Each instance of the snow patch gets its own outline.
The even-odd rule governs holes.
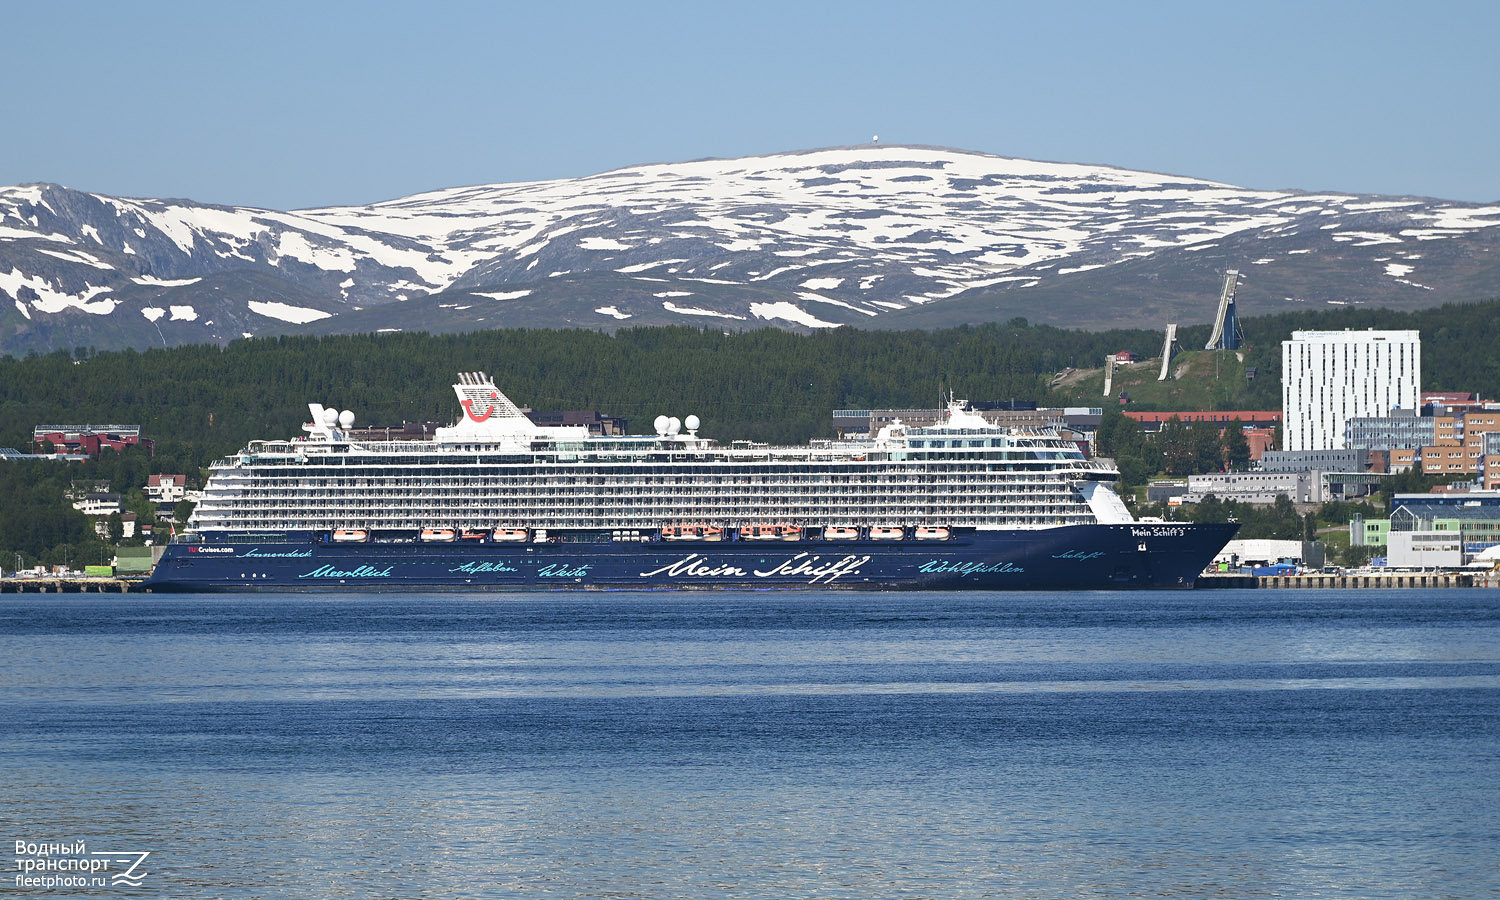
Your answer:
[[[299,324],[304,324],[326,318],[330,318],[332,314],[319,310],[300,307],[273,301],[249,301],[248,306],[251,311],[264,316],[288,322]]]
[[[832,298],[825,297],[815,293],[807,292],[799,292],[798,296],[805,300],[833,305],[841,307],[869,316],[875,316],[877,313],[858,307],[846,302]]]
[[[752,277],[751,281],[764,281],[784,272],[796,270],[797,266],[785,266],[774,269],[766,274]]]
[[[1469,230],[1500,225],[1500,206],[1487,206],[1478,208],[1464,209],[1451,208],[1438,210],[1428,213],[1414,213],[1412,218],[1429,220],[1435,229]]]
[[[495,300],[502,301],[518,299],[532,294],[532,289],[523,289],[521,290],[506,292],[470,292],[471,294]]]
[[[619,251],[634,249],[632,246],[613,239],[600,237],[586,237],[579,241],[578,246],[581,250],[602,251],[612,250]]]
[[[665,291],[654,293],[653,296],[658,298],[691,296],[693,292],[679,291]]]
[[[1456,230],[1441,228],[1431,229],[1407,229],[1400,232],[1401,236],[1412,237],[1419,241],[1438,240],[1452,237],[1462,232]]]
[[[662,305],[666,311],[685,315],[717,317],[727,319],[744,321],[745,317],[735,315],[712,310],[678,306],[670,301],[664,301]]]
[[[107,315],[113,312],[120,302],[111,298],[97,301],[80,303],[79,308],[88,313],[98,315]]]
[[[1349,231],[1337,232],[1332,236],[1334,241],[1343,242],[1352,242],[1352,246],[1359,247],[1373,246],[1392,243],[1397,244],[1402,243],[1400,238],[1384,233]]]
[[[349,272],[355,270],[357,261],[353,252],[345,247],[314,246],[302,232],[288,230],[280,233],[276,251],[280,257],[294,259],[324,270]]]
[[[773,303],[751,303],[750,308],[751,313],[758,318],[769,320],[780,319],[815,328],[832,328],[839,327],[837,323],[832,323],[821,320],[787,300]]]
[[[149,321],[154,323],[167,313],[165,309],[154,307],[146,307],[141,310],[143,316]]]
[[[1414,271],[1414,266],[1395,263],[1388,263],[1385,267],[1385,274],[1393,278],[1400,279]]]
[[[842,278],[825,277],[808,279],[802,282],[800,286],[811,290],[831,290],[837,288],[846,280]]]
[[[20,288],[27,287],[36,293],[38,298],[31,304],[37,311],[50,314],[57,313],[70,307],[80,308],[92,312],[99,312],[99,307],[89,308],[89,301],[98,294],[107,293],[112,289],[106,286],[86,286],[81,294],[72,294],[57,288],[44,278],[26,276],[17,269],[13,268],[8,274],[0,274],[0,289],[19,299]]]
[[[616,269],[614,271],[621,273],[628,274],[640,272],[659,267],[687,262],[687,259],[672,259],[639,264]]]
[[[166,287],[190,285],[202,281],[201,277],[181,279],[162,279],[147,275],[136,276],[131,279],[134,283],[149,286],[161,286]]]
[[[184,305],[180,306],[174,305],[169,307],[171,320],[194,321],[199,317],[192,305]]]
[[[596,313],[610,316],[616,319],[627,319],[631,317],[631,314],[623,313],[614,306],[607,306],[594,309]]]
[[[70,262],[80,263],[104,270],[114,270],[114,266],[94,258],[85,253],[72,251],[61,251],[44,248],[37,248],[37,252]]]

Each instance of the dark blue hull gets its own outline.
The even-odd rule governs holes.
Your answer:
[[[312,534],[277,542],[215,541],[170,544],[145,586],[154,591],[334,590],[739,589],[1084,589],[1189,587],[1239,526],[1137,523],[1120,525],[1082,525],[1036,530],[962,532],[942,541],[663,541],[632,543],[566,537],[546,542],[508,543],[462,541],[439,544],[412,542],[334,543]]]

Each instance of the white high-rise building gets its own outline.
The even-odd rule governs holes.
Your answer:
[[[1283,449],[1292,451],[1344,449],[1345,425],[1352,416],[1387,416],[1393,408],[1416,409],[1420,399],[1420,336],[1418,331],[1294,331],[1291,340],[1283,341]]]

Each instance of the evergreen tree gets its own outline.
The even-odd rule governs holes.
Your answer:
[[[1172,416],[1162,426],[1155,436],[1155,441],[1161,456],[1161,471],[1169,475],[1184,476],[1194,472],[1196,461],[1196,454],[1192,434],[1177,416]]]
[[[1223,457],[1222,438],[1218,427],[1212,423],[1204,421],[1193,422],[1189,430],[1193,449],[1193,466],[1191,474],[1201,474],[1221,471],[1224,467]]]
[[[1249,468],[1250,458],[1250,450],[1248,442],[1245,436],[1243,424],[1240,419],[1236,418],[1229,423],[1224,432],[1223,454],[1228,471],[1244,471]]]

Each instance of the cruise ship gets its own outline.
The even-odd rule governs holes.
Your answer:
[[[651,435],[599,436],[580,426],[538,427],[481,372],[458,376],[458,421],[425,440],[367,440],[353,433],[355,415],[310,403],[311,421],[295,439],[253,441],[236,455],[216,462],[187,529],[169,544],[146,584],[157,591],[276,590],[789,589],[1085,589],[1189,587],[1238,526],[1135,521],[1112,488],[1119,471],[1050,430],[993,426],[961,402],[951,402],[943,423],[910,428],[896,420],[864,438],[784,447],[735,440],[727,447],[699,434],[699,419],[658,417]]]

